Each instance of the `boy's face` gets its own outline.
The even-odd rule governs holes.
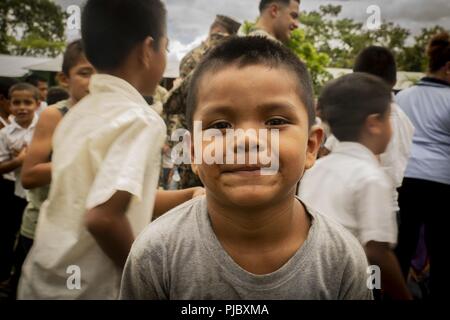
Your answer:
[[[92,75],[96,73],[94,68],[87,60],[83,55],[79,60],[77,64],[69,70],[69,76],[67,77],[64,76],[66,82],[69,90],[70,96],[73,100],[76,103],[86,96],[89,92],[89,86],[90,80]]]
[[[266,129],[269,133],[275,129],[279,130],[279,147],[278,154],[279,168],[273,175],[261,175],[260,168],[264,166],[258,163],[249,168],[249,164],[210,164],[192,164],[193,169],[199,176],[206,188],[209,197],[226,205],[244,206],[252,207],[270,205],[277,201],[292,198],[296,190],[296,185],[302,176],[305,169],[311,167],[314,163],[322,135],[321,129],[314,127],[309,135],[307,110],[298,94],[297,78],[284,69],[256,65],[242,68],[231,66],[217,72],[207,72],[199,83],[196,109],[192,120],[202,122],[202,130],[219,129],[225,136],[225,129],[261,130]],[[259,148],[263,146],[271,147],[272,142],[262,141],[257,135],[256,142]],[[245,141],[236,142],[245,145],[246,161],[248,161],[248,148],[251,138],[247,137]],[[211,142],[202,142],[203,151],[207,146],[211,147]],[[233,149],[236,154],[238,148],[235,144]]]
[[[18,90],[11,93],[10,104],[10,109],[12,114],[15,118],[15,121],[20,125],[26,125],[32,122],[33,118],[34,118],[35,112],[38,108],[40,102],[36,100],[32,92],[25,90]]]
[[[46,101],[48,92],[48,83],[45,81],[38,81],[37,87],[40,93],[40,97],[41,101]]]

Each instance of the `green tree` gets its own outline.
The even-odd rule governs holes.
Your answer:
[[[339,18],[342,7],[339,5],[325,5],[319,7],[318,11],[305,12],[300,16],[301,28],[305,33],[305,37],[307,41],[314,44],[319,52],[327,54],[330,58],[330,67],[343,68],[351,68],[357,55],[365,48],[371,45],[378,45],[387,47],[392,51],[396,58],[399,70],[406,71],[424,71],[427,63],[426,59],[425,50],[427,44],[431,37],[439,31],[443,31],[442,27],[436,26],[432,28],[423,29],[421,34],[413,38],[414,42],[411,46],[406,45],[410,36],[410,31],[402,27],[391,22],[383,22],[378,30],[368,30],[363,24],[347,18]]]
[[[435,26],[430,28],[423,28],[420,34],[414,37],[414,45],[407,47],[405,47],[403,51],[399,53],[397,58],[398,64],[402,69],[402,70],[406,70],[420,72],[424,72],[427,70],[428,60],[426,53],[426,48],[429,42],[434,35],[440,32],[446,31],[445,29],[439,26]]]
[[[319,53],[313,43],[307,39],[304,30],[298,29],[293,31],[291,39],[287,46],[306,64],[311,75],[314,87],[315,93],[319,93],[320,89],[325,82],[331,79],[331,75],[326,70],[326,68],[329,63],[329,56],[324,53]],[[245,34],[249,34],[255,23],[251,22],[245,21],[241,30]]]
[[[6,54],[44,56],[56,56],[63,51],[65,44],[65,22],[66,15],[58,5],[49,0],[2,0],[0,3],[0,53]]]

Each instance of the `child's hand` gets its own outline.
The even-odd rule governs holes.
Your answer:
[[[25,145],[20,151],[14,150],[13,151],[13,157],[22,162],[25,158],[27,152],[27,148]]]
[[[193,187],[192,198],[192,199],[200,196],[205,195],[205,193],[206,193],[204,188],[200,187],[195,187],[194,189]]]

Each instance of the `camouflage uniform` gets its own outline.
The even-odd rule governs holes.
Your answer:
[[[276,42],[282,44],[281,42],[272,35],[265,30],[257,27],[253,26],[248,30],[245,30],[244,26],[243,26],[239,29],[238,34],[238,36],[242,37],[249,36],[256,36],[263,37]]]
[[[172,147],[179,142],[175,142],[170,141],[172,133],[181,128],[187,129],[187,125],[185,117],[187,98],[189,87],[191,77],[192,78],[193,72],[203,56],[209,52],[209,51],[231,35],[223,33],[212,33],[206,41],[196,48],[190,51],[182,60],[180,64],[180,76],[183,80],[180,84],[172,89],[169,93],[166,103],[164,104],[163,117],[167,125],[169,141],[169,146]],[[200,180],[192,171],[190,165],[177,165],[181,180],[177,188],[182,189],[198,186],[203,186]],[[240,24],[233,20],[227,17],[218,15],[215,22],[222,24],[232,31],[231,33],[235,34],[239,28]]]
[[[208,51],[216,46],[225,39],[230,36],[228,34],[220,33],[215,33],[210,35],[208,39],[199,46],[195,48],[188,53],[183,58],[180,63],[180,77],[184,79],[193,71],[200,61],[201,59]]]

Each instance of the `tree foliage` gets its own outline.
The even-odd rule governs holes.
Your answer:
[[[296,29],[292,34],[290,41],[287,45],[307,66],[312,78],[315,92],[318,93],[322,85],[332,77],[326,70],[326,68],[329,63],[329,56],[325,53],[319,53],[316,48],[314,43],[307,39],[304,31],[300,29]],[[244,34],[249,34],[255,23],[251,22],[245,21],[241,29]]]
[[[402,27],[391,22],[383,22],[379,28],[375,30],[370,30],[365,28],[364,24],[347,18],[339,18],[342,7],[338,5],[324,5],[319,7],[319,11],[303,12],[300,18],[301,27],[304,31],[306,40],[316,46],[318,52],[327,54],[330,58],[330,67],[343,68],[351,68],[354,62],[355,57],[365,48],[371,45],[378,45],[388,47],[394,54],[397,60],[399,70],[406,71],[415,71],[420,72],[426,70],[426,62],[425,49],[427,44],[431,37],[443,28],[436,26],[432,28],[423,29],[420,34],[412,38],[409,30]],[[408,45],[411,39],[413,40],[413,45]]]
[[[55,57],[63,51],[65,43],[65,25],[64,23],[66,16],[62,9],[52,1],[48,0],[1,0],[0,5],[0,53],[18,55],[47,56]]]

